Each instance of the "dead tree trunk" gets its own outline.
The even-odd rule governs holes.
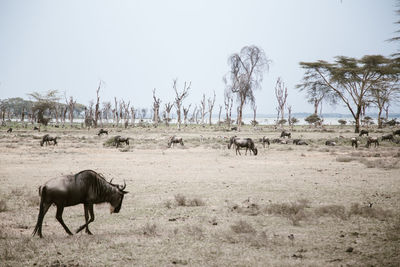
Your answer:
[[[212,123],[212,111],[215,103],[216,95],[214,90],[214,94],[212,100],[210,97],[208,100],[208,104],[209,120],[209,124],[211,127]]]
[[[181,108],[183,100],[186,98],[188,94],[188,90],[189,90],[191,86],[191,82],[188,83],[188,85],[186,81],[184,84],[183,91],[179,93],[177,89],[177,80],[176,78],[173,82],[173,87],[176,95],[175,100],[175,105],[177,113],[177,119],[178,129],[180,129],[181,121]]]
[[[187,119],[188,115],[191,105],[191,103],[187,108],[183,107],[184,119],[184,125],[187,126]]]
[[[99,116],[100,110],[100,100],[99,93],[101,85],[101,81],[100,80],[98,87],[96,91],[96,100],[97,98],[95,107],[94,122],[94,126],[97,127],[98,123]]]
[[[171,103],[166,103],[165,105],[164,120],[167,127],[169,126],[170,117],[170,113],[173,106],[173,104]]]
[[[204,125],[204,119],[207,112],[206,111],[206,105],[205,94],[203,94],[203,99],[201,101],[201,106],[200,104],[201,112],[201,124]]]
[[[153,94],[153,123],[157,126],[160,120],[159,115],[159,110],[161,102],[160,98],[157,98],[155,95],[155,89],[154,87]]]

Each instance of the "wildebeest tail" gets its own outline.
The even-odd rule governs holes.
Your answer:
[[[38,192],[39,190],[39,196],[41,197],[40,204],[40,208],[37,223],[32,234],[34,236],[38,231],[42,224],[44,216],[44,201],[46,194],[46,186],[40,186]]]

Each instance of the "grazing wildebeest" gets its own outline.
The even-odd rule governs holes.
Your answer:
[[[176,145],[174,144],[180,143],[182,147],[183,145],[184,147],[183,139],[181,137],[171,136],[168,141],[168,146],[170,149],[171,145],[174,146]]]
[[[293,139],[292,142],[293,144],[297,144],[301,139]]]
[[[291,138],[291,133],[284,130],[283,132],[282,130],[280,137],[283,138],[281,137],[285,137],[288,136],[286,137]]]
[[[101,128],[98,133],[97,135],[100,136],[103,134],[104,134],[108,135],[108,131]]]
[[[336,146],[336,142],[331,140],[327,140],[325,143],[325,145],[330,146]]]
[[[398,135],[400,135],[400,129],[398,130],[397,130],[393,132],[393,136]]]
[[[308,143],[306,141],[302,140],[298,140],[294,143],[297,145],[308,145]]]
[[[40,127],[38,127],[34,126],[33,130],[36,130],[40,132]]]
[[[269,145],[268,146],[268,149],[270,145],[270,141],[268,137],[267,139],[264,135],[264,137],[260,139],[261,144],[262,142],[263,148],[265,148],[265,144]]]
[[[366,147],[369,148],[373,142],[375,145],[375,147],[379,146],[378,138],[376,137],[369,137],[367,140],[367,141]]]
[[[394,141],[394,137],[393,134],[386,134],[388,135],[383,135],[381,138],[382,141],[386,140],[393,141]]]
[[[368,131],[363,129],[364,130],[361,130],[359,135],[360,137],[364,135],[365,135],[369,136],[369,132]]]
[[[45,142],[46,146],[50,144],[50,142],[53,142],[54,147],[56,144],[57,146],[57,137],[52,137],[48,135],[50,134],[47,134],[42,137],[42,142],[41,140],[40,144],[42,147]]]
[[[10,127],[7,131],[7,133],[11,133],[13,129],[11,128]]]
[[[228,146],[229,149],[233,144],[236,146],[236,156],[239,152],[239,155],[241,155],[240,150],[240,148],[246,148],[245,156],[246,154],[247,156],[247,151],[250,150],[250,155],[252,151],[254,155],[257,155],[258,151],[252,139],[250,138],[244,138],[232,137]]]
[[[276,139],[272,139],[271,142],[274,143],[281,143],[283,140],[279,138],[274,138]]]
[[[236,126],[235,127],[231,127],[231,131],[237,131],[238,129]]]
[[[86,228],[85,233],[92,234],[87,226],[94,220],[93,204],[105,203],[106,202],[110,203],[110,213],[119,213],[124,195],[129,192],[124,191],[126,184],[122,186],[107,182],[103,176],[91,170],[85,170],[73,175],[64,176],[51,179],[39,188],[39,194],[41,198],[40,203],[40,208],[37,223],[33,232],[33,236],[37,233],[42,239],[42,225],[44,217],[50,206],[53,204],[57,207],[56,218],[60,223],[68,234],[72,236],[72,233],[65,224],[62,218],[62,214],[65,207],[73,206],[79,204],[84,204],[85,224],[79,227],[76,232],[77,233]]]
[[[120,136],[116,136],[114,139],[114,145],[116,145],[117,149],[121,144],[122,143],[126,143],[124,144],[129,145],[129,139],[131,138],[127,137],[129,138],[125,138]]]
[[[359,142],[357,138],[356,137],[352,137],[354,138],[351,138],[351,143],[352,147],[358,148],[358,144]]]

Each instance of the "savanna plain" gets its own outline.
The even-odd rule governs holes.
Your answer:
[[[90,129],[42,127],[41,132],[33,131],[32,126],[25,127],[16,126],[10,134],[4,126],[0,131],[0,266],[174,266],[178,265],[201,266],[400,266],[400,144],[383,140],[378,147],[365,148],[366,137],[360,138],[360,148],[351,148],[350,138],[357,136],[350,126],[328,126],[323,129],[298,126],[291,130],[293,139],[300,138],[307,141],[308,145],[280,144],[273,143],[265,149],[259,141],[261,137],[278,138],[281,131],[270,126],[245,127],[239,132],[227,131],[217,126],[187,126],[178,131],[176,126],[108,128],[109,135],[97,136],[98,129]],[[110,214],[108,203],[95,206],[95,220],[89,226],[93,236],[83,232],[69,237],[55,218],[55,207],[50,208],[44,219],[42,239],[32,235],[39,211],[38,187],[53,177],[75,173],[89,168],[122,185],[125,179],[128,192],[123,201],[119,214]],[[236,155],[234,150],[227,147],[229,138],[234,135],[252,138],[256,143],[259,155]],[[84,223],[83,205],[64,208],[63,220],[72,231]],[[110,137],[117,136],[130,137],[130,144],[119,147],[108,146]],[[59,137],[58,145],[40,146],[40,141],[44,133]],[[168,137],[178,135],[183,138],[184,146],[167,147]],[[370,136],[380,137],[396,128],[370,129]],[[336,140],[336,146],[325,146],[325,140]]]

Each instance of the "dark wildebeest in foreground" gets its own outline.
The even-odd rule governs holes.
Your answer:
[[[245,156],[246,154],[247,156],[247,151],[250,150],[250,155],[252,151],[254,155],[257,155],[258,151],[252,139],[250,138],[243,138],[233,137],[230,139],[230,143],[228,145],[229,150],[233,144],[235,145],[236,149],[236,156],[239,152],[239,155],[241,155],[240,150],[240,148],[246,148]]]
[[[100,136],[103,134],[104,134],[108,135],[108,131],[103,129],[100,129],[97,135]]]
[[[7,133],[11,133],[13,129],[11,128],[10,127],[7,131]]]
[[[387,140],[394,142],[392,141],[394,141],[394,137],[393,134],[386,134],[388,135],[383,135],[381,138],[382,141]]]
[[[369,132],[368,131],[363,129],[364,130],[361,130],[359,135],[360,137],[364,135],[365,135],[369,136]]]
[[[367,140],[366,147],[369,148],[373,142],[375,145],[375,147],[379,146],[378,138],[376,137],[369,137]]]
[[[47,134],[42,137],[42,142],[41,140],[40,144],[42,147],[45,142],[46,146],[50,144],[50,142],[53,142],[54,147],[56,144],[57,146],[57,137],[52,137],[48,135],[50,134]]]
[[[336,146],[336,142],[331,140],[327,140],[325,143],[325,145],[330,146]]]
[[[288,136],[286,137],[291,138],[291,133],[284,130],[283,132],[282,130],[280,137],[283,138],[281,137],[285,137]]]
[[[126,143],[124,144],[129,145],[129,139],[131,138],[127,137],[129,138],[125,138],[120,136],[116,136],[114,139],[114,145],[116,145],[117,149],[121,144],[122,143]]]
[[[172,144],[173,148],[175,145],[175,144],[180,143],[182,147],[183,146],[184,146],[183,140],[182,137],[173,136],[169,138],[168,143],[168,147],[170,148]]]
[[[356,137],[352,137],[354,138],[351,138],[351,143],[352,147],[358,148],[358,144],[359,142],[357,138]]]
[[[94,220],[93,204],[105,203],[106,202],[110,203],[110,213],[119,213],[124,195],[129,192],[124,191],[126,184],[122,186],[107,182],[103,176],[91,170],[85,170],[73,175],[64,176],[51,179],[39,188],[39,194],[41,198],[40,203],[40,208],[37,223],[33,232],[33,236],[37,233],[42,239],[42,225],[44,217],[50,206],[53,204],[57,207],[56,218],[60,223],[68,234],[72,236],[72,233],[65,224],[62,218],[63,211],[65,207],[73,206],[79,204],[84,204],[85,223],[77,229],[76,234],[85,228],[86,233],[92,234],[87,226]]]
[[[268,137],[267,139],[264,135],[264,137],[260,139],[261,144],[262,142],[263,148],[265,148],[265,144],[269,145],[268,146],[268,149],[270,145],[270,141]]]
[[[400,135],[400,129],[398,130],[397,130],[393,132],[393,136],[398,135]]]

